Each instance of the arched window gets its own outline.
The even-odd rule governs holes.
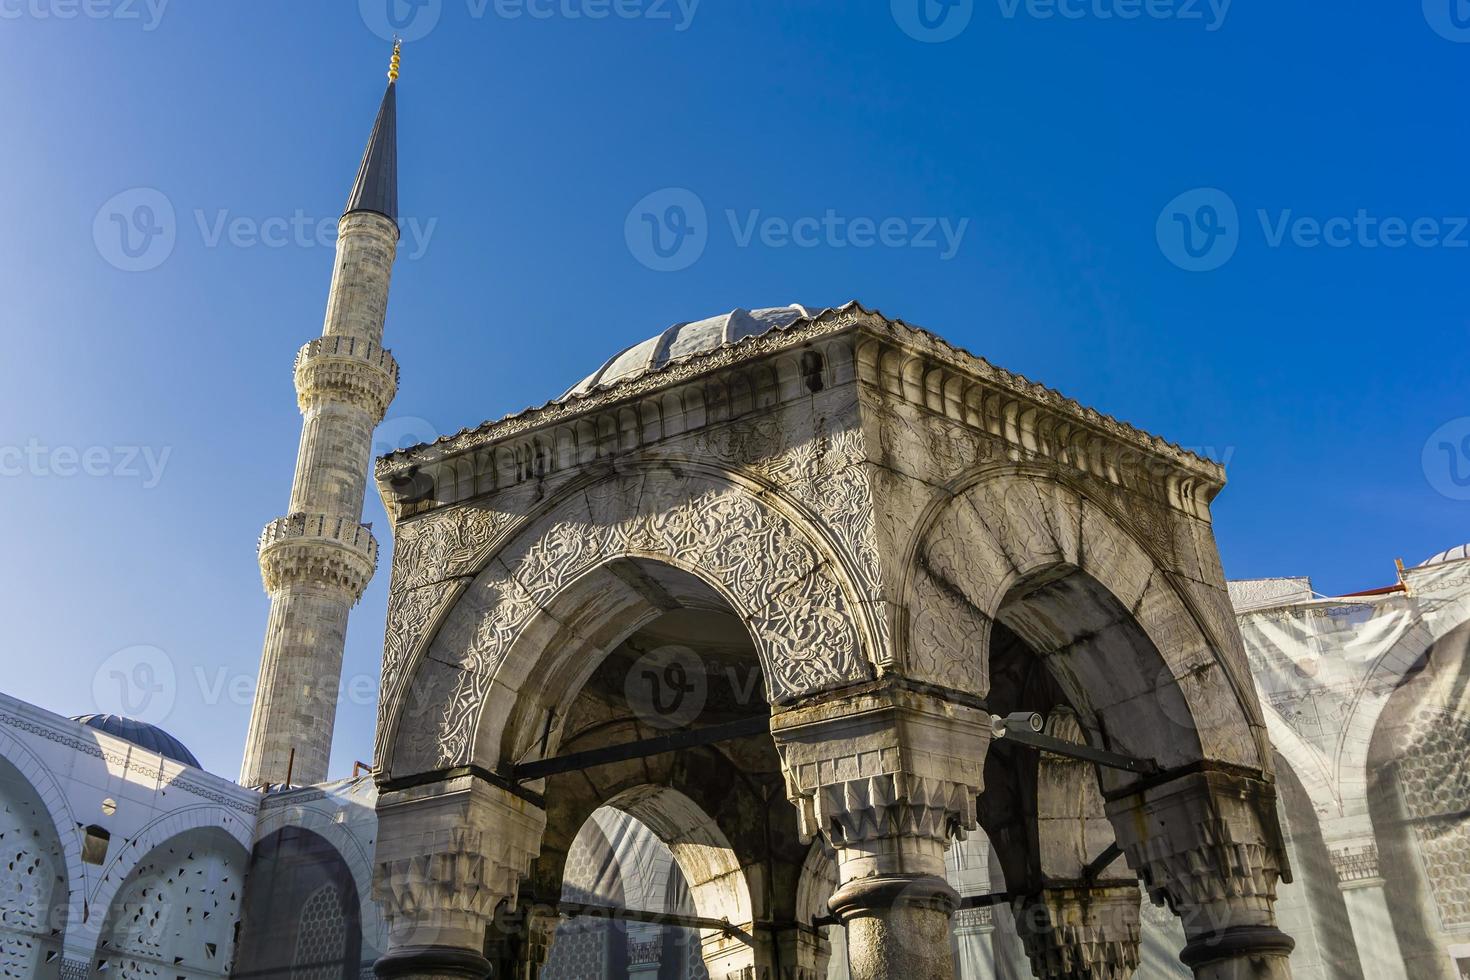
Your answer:
[[[343,912],[341,899],[336,885],[329,882],[322,885],[310,895],[302,906],[291,975],[291,980],[337,980],[342,974],[342,963],[347,951],[347,919]]]

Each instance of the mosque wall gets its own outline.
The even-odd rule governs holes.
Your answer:
[[[333,980],[366,977],[387,943],[371,891],[376,789],[368,777],[263,795],[73,721],[0,694],[0,842],[15,859],[0,864],[0,977],[50,980],[245,977]],[[1361,597],[1315,598],[1304,579],[1231,584],[1251,666],[1277,752],[1284,826],[1296,879],[1279,890],[1280,918],[1297,941],[1293,971],[1307,980],[1461,979],[1470,974],[1470,759],[1470,560],[1405,571],[1403,588]],[[688,896],[654,838],[611,810],[589,823],[566,879],[567,895],[581,901],[687,910]],[[699,978],[697,941],[672,929],[586,918],[562,923],[544,976],[626,975]],[[1006,904],[959,913],[952,942],[965,980],[1020,980],[1031,975]],[[1143,979],[1162,980],[1189,975],[1175,959],[1184,939],[1173,916],[1147,905],[1143,911]],[[952,849],[949,879],[965,896],[996,892],[1002,879],[982,835]],[[836,931],[830,977],[844,977],[841,930]]]

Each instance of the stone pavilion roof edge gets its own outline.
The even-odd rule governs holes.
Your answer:
[[[647,394],[650,380],[678,374],[681,381],[728,366],[731,351],[771,347],[771,339],[805,331],[824,323],[837,333],[870,318],[909,334],[908,341],[916,339],[933,355],[1009,389],[1045,407],[1075,415],[1105,433],[1164,456],[1174,458],[1206,479],[1224,485],[1225,473],[1220,464],[1070,398],[1056,390],[995,365],[964,348],[952,344],[936,334],[851,300],[841,306],[829,307],[781,327],[709,350],[696,352],[663,365],[620,378],[580,393],[567,395],[441,437],[431,442],[398,450],[377,459],[375,476],[382,480],[417,466],[436,462],[593,410]],[[702,362],[708,362],[708,369],[701,370]]]

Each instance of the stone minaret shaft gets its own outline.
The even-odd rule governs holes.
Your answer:
[[[240,781],[248,787],[288,781],[300,785],[325,781],[327,776],[349,610],[357,602],[377,567],[377,542],[361,520],[374,431],[397,390],[398,368],[390,352],[381,346],[390,281],[398,241],[396,171],[396,86],[399,58],[396,48],[389,83],[339,230],[335,264],[322,337],[306,344],[296,356],[295,383],[303,424],[288,514],[268,524],[260,539],[259,562],[271,605]]]

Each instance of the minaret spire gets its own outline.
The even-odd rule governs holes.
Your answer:
[[[389,82],[353,187],[344,214],[366,211],[381,214],[396,223],[398,218],[397,181],[397,140],[396,85],[401,65],[401,42],[396,40],[388,74]]]
[[[388,85],[339,227],[336,258],[322,336],[306,344],[296,355],[295,381],[303,424],[288,513],[267,525],[260,539],[259,562],[271,606],[240,782],[248,787],[289,782],[300,785],[326,780],[349,610],[360,597],[376,569],[378,547],[369,528],[361,523],[373,433],[396,392],[399,370],[390,352],[381,346],[392,269],[398,241],[396,84],[401,64],[401,46],[395,43]]]

